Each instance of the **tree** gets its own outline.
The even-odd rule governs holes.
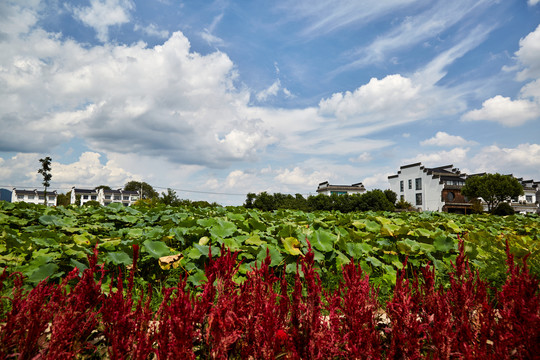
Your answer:
[[[523,188],[517,179],[510,175],[503,175],[497,173],[491,174],[477,175],[468,177],[461,191],[463,195],[472,198],[482,198],[487,204],[489,213],[493,209],[497,207],[499,203],[506,201],[523,194]]]
[[[67,192],[69,193],[63,194],[61,193],[57,195],[57,206],[66,206],[70,205],[71,197],[71,192]]]
[[[396,204],[397,198],[397,194],[393,191],[389,189],[387,189],[383,191],[388,200],[394,205]]]
[[[167,188],[167,193],[162,192],[160,202],[166,205],[175,206],[179,206],[181,202],[179,198],[177,197],[176,193],[173,189],[169,188]]]
[[[159,194],[157,191],[156,192],[152,186],[145,182],[131,181],[129,181],[129,182],[125,184],[124,189],[126,191],[137,191],[141,192],[142,189],[142,192],[141,197],[147,199],[159,198]]]
[[[42,183],[44,187],[44,205],[47,205],[47,189],[50,185],[50,182],[52,178],[51,169],[51,159],[48,155],[47,157],[40,159],[39,160],[41,164],[41,168],[37,172],[43,176],[43,181]]]
[[[93,190],[98,190],[102,189],[107,190],[112,190],[110,186],[104,185],[100,185],[94,188],[96,189]]]

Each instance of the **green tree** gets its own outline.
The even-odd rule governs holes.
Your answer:
[[[493,209],[497,207],[499,203],[509,200],[512,198],[523,194],[523,188],[517,179],[510,175],[503,175],[496,173],[494,174],[488,174],[471,176],[467,178],[464,186],[461,190],[462,194],[470,198],[482,198],[487,204],[489,213]]]
[[[71,192],[67,192],[69,193],[63,194],[61,193],[57,195],[57,206],[66,206],[70,205],[71,197]]]
[[[397,198],[397,194],[393,191],[389,189],[387,189],[383,191],[388,200],[394,205],[396,204]]]
[[[137,191],[141,192],[142,189],[142,193],[141,195],[143,199],[151,199],[158,198],[159,194],[152,186],[145,182],[131,181],[129,181],[129,182],[125,184],[124,189],[126,191]]]
[[[110,186],[104,185],[100,185],[96,187],[95,186],[95,190],[99,190],[101,189],[108,190],[112,190]]]
[[[167,188],[167,193],[162,192],[160,200],[160,202],[166,205],[174,206],[178,206],[181,202],[179,198],[177,197],[176,193],[173,189],[169,188]]]
[[[50,185],[50,182],[52,178],[51,169],[51,159],[48,155],[47,157],[40,159],[39,160],[41,164],[41,168],[37,172],[43,176],[43,181],[42,183],[44,187],[44,205],[47,205],[47,189]]]

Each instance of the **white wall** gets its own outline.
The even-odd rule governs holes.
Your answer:
[[[389,179],[390,189],[398,195],[398,202],[402,195],[404,196],[404,200],[412,204],[414,208],[418,208],[424,211],[441,211],[444,204],[441,198],[441,195],[444,185],[439,183],[440,182],[438,178],[433,178],[430,174],[429,176],[420,169],[421,165],[418,166],[401,168],[398,177],[392,178]],[[421,193],[422,199],[422,204],[417,206],[416,199],[416,195]],[[421,190],[416,190],[416,179],[421,178]],[[404,191],[401,191],[400,186],[400,181],[403,181],[404,185]],[[409,188],[409,179],[411,182],[411,188]]]

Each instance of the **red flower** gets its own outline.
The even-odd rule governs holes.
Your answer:
[[[275,337],[280,343],[285,343],[288,339],[288,334],[282,329],[280,329],[276,332]]]

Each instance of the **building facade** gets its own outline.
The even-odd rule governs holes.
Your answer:
[[[18,190],[14,187],[11,193],[11,202],[22,202],[38,204],[45,204],[45,195],[47,198],[46,202],[47,206],[57,206],[57,191],[47,191],[46,196],[44,191],[38,191],[37,189],[31,190]]]
[[[121,189],[111,190],[101,188],[99,189],[83,189],[72,187],[71,194],[70,204],[77,204],[77,198],[79,195],[80,197],[78,205],[82,206],[89,201],[96,201],[102,205],[108,205],[112,203],[120,203],[126,206],[130,206],[140,199],[139,191],[126,191]]]
[[[317,193],[324,194],[329,196],[333,194],[343,195],[348,194],[348,195],[353,194],[361,194],[367,191],[362,183],[358,183],[350,185],[331,185],[326,181],[321,183],[320,183],[317,189]]]
[[[469,213],[471,205],[468,201],[461,193],[461,189],[465,183],[466,175],[461,173],[458,169],[450,165],[432,168],[423,167],[421,163],[408,164],[410,165],[401,166],[397,174],[388,177],[390,189],[398,195],[398,199],[409,202],[414,208],[424,211],[437,211],[463,213]]]

